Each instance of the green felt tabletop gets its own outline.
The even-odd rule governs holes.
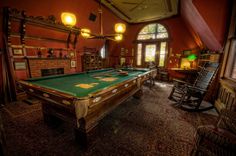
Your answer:
[[[90,72],[72,74],[55,76],[51,76],[39,78],[36,78],[28,79],[27,82],[36,85],[55,90],[69,94],[78,97],[82,97],[89,96],[87,95],[106,88],[117,84],[123,81],[136,77],[141,74],[142,74],[148,71],[146,70],[126,69],[121,69],[128,71],[128,76],[125,76],[119,75],[117,71],[113,69],[102,69],[104,70],[88,71]],[[79,84],[91,84],[94,86],[90,88],[82,88],[77,85],[81,85]],[[115,80],[111,82],[104,81],[100,80],[103,78],[116,78]]]

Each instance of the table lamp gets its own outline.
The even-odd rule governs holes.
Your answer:
[[[194,62],[197,58],[196,54],[190,54],[187,58],[190,63],[190,67],[193,68],[193,60]]]

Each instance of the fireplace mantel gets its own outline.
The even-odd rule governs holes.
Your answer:
[[[52,57],[25,57],[25,59],[32,60],[70,60],[70,58],[66,58]]]

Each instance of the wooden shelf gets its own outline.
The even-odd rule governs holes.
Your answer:
[[[99,56],[101,55],[95,54],[84,54],[82,58],[83,60],[83,71],[95,70],[103,68],[103,62],[101,57]]]
[[[37,57],[24,57],[25,59],[38,60],[66,60],[71,58],[66,58],[52,57],[41,57],[43,58]]]
[[[220,60],[220,54],[218,53],[210,53],[206,54],[201,54],[199,57],[198,62],[201,67],[204,63],[209,62],[219,62]]]

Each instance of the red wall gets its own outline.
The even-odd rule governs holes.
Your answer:
[[[180,16],[176,17],[170,18],[165,20],[155,21],[157,22],[164,25],[167,29],[169,33],[170,39],[169,46],[172,50],[172,54],[174,54],[174,55],[170,56],[170,60],[173,62],[171,63],[169,62],[168,66],[169,68],[173,67],[177,67],[175,59],[176,59],[175,54],[181,54],[180,53],[184,50],[199,48],[191,34],[188,30],[186,26],[183,22]],[[136,39],[139,32],[142,28],[148,24],[148,23],[142,24],[144,23],[141,24],[129,25],[127,29],[128,30],[125,35],[125,40],[118,45],[113,45],[111,48],[113,52],[112,56],[116,56],[116,60],[113,60],[112,63],[117,63],[118,61],[118,56],[120,55],[121,47],[128,49],[128,56],[131,56],[132,50],[132,49],[136,50],[136,45],[134,42]]]
[[[227,20],[229,13],[229,0],[193,0],[193,3],[205,21],[213,33],[216,38],[222,46],[223,46],[226,35],[227,25]]]
[[[201,0],[181,0],[181,17],[179,16],[163,20],[156,21],[166,26],[170,34],[170,41],[169,46],[172,50],[172,55],[169,59],[173,62],[168,64],[168,67],[176,67],[176,59],[175,54],[187,49],[193,49],[205,46],[211,49],[220,50],[222,47],[224,40],[224,35],[226,31],[227,9],[227,0],[207,0],[209,1]],[[59,21],[61,12],[66,11],[75,13],[77,17],[77,27],[83,28],[84,27],[90,28],[92,32],[99,33],[100,30],[97,10],[99,5],[95,0],[73,0],[69,1],[63,0],[43,0],[39,1],[25,0],[18,1],[12,0],[3,0],[0,4],[0,8],[7,6],[21,10],[26,10],[27,15],[44,16],[54,15]],[[111,65],[117,64],[121,47],[128,50],[128,56],[130,56],[133,49],[135,52],[136,45],[132,42],[136,39],[138,32],[147,24],[137,24],[127,25],[127,30],[124,37],[124,41],[120,42],[121,43],[110,42],[109,54],[111,57],[110,61]],[[76,47],[78,59],[77,57],[78,66],[77,71],[81,71],[81,55],[83,55],[83,47],[97,48],[99,50],[103,44],[103,40],[87,40],[79,37],[78,43]],[[123,21],[105,8],[103,8],[103,15],[104,33],[107,34],[114,33],[113,27],[116,22]],[[97,14],[97,18],[96,22],[89,21],[88,18],[91,12]],[[2,37],[0,39],[1,42]]]
[[[82,28],[86,27],[90,29],[93,33],[100,33],[99,19],[98,12],[99,5],[98,4],[95,0],[69,0],[71,1],[63,0],[49,0],[51,1],[45,0],[38,1],[26,0],[17,1],[13,0],[3,0],[0,5],[0,8],[7,6],[13,8],[15,8],[19,10],[25,10],[27,15],[40,16],[45,16],[54,15],[59,22],[60,20],[60,14],[65,11],[71,12],[75,14],[77,18],[77,22],[76,26]],[[78,66],[77,71],[81,71],[81,60],[80,56],[83,55],[83,47],[96,48],[97,48],[99,51],[104,42],[103,40],[88,40],[84,39],[81,37],[79,37],[77,46],[76,47],[78,59]],[[120,22],[124,22],[121,20],[112,13],[110,12],[105,8],[103,8],[103,16],[104,34],[110,34],[114,33],[113,27],[115,23]],[[91,12],[96,14],[97,18],[95,22],[90,21],[88,18]],[[44,34],[43,33],[45,32],[36,31],[35,32]],[[2,18],[2,14],[1,12],[1,16]]]
[[[212,50],[222,50],[226,34],[228,17],[230,9],[229,8],[229,0],[192,0],[181,0],[181,15],[186,24],[190,30],[194,30],[196,38],[200,37],[202,43],[205,45],[202,45]],[[196,41],[196,42],[200,42],[201,41]]]

